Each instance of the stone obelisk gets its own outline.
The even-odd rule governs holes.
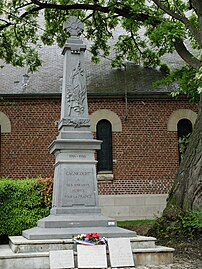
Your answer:
[[[130,237],[135,235],[135,233],[124,229],[118,228],[115,221],[103,216],[98,205],[98,199],[96,173],[96,162],[94,156],[95,150],[100,149],[101,141],[93,139],[90,127],[90,122],[88,114],[87,94],[84,61],[84,53],[86,48],[79,36],[82,32],[84,27],[77,17],[70,17],[69,21],[64,24],[64,28],[70,35],[63,49],[64,60],[62,93],[61,116],[59,126],[59,134],[55,141],[49,147],[50,152],[55,155],[53,198],[52,208],[49,216],[38,221],[37,227],[23,231],[23,236],[29,239],[56,239],[69,238],[80,233],[99,232],[102,236],[113,237],[125,236]]]

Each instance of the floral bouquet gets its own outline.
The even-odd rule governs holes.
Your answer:
[[[107,244],[107,242],[106,238],[102,237],[97,233],[88,233],[87,235],[85,234],[81,234],[74,237],[73,238],[73,242],[78,244],[87,245],[85,246],[102,245]]]

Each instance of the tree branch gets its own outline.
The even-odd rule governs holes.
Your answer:
[[[64,10],[66,11],[71,10],[85,10],[98,11],[104,13],[110,13],[112,9],[108,6],[102,6],[98,4],[78,4],[80,3],[75,4],[63,5],[52,3],[45,2],[41,2],[38,0],[30,0],[30,10],[23,13],[17,19],[25,19],[28,15],[32,14],[41,10],[47,9]],[[117,14],[117,16],[121,16],[125,18],[130,18],[140,22],[144,22],[150,19],[150,24],[156,26],[161,23],[161,19],[155,19],[147,13],[141,12],[139,13],[135,12],[129,7],[124,6],[120,7],[115,6],[113,9],[114,14]],[[158,7],[173,18],[181,22],[189,29],[201,46],[202,46],[202,41],[200,42],[202,38],[200,35],[200,30],[198,34],[197,30],[187,18],[182,14],[178,14],[173,11],[159,0],[152,0]],[[174,44],[175,48],[177,52],[186,63],[190,64],[193,68],[198,69],[202,64],[202,62],[192,55],[187,49],[181,40],[177,40]],[[8,27],[14,24],[12,22],[8,22],[0,26],[0,31]],[[202,0],[194,0],[199,2]],[[200,6],[201,8],[201,3]]]
[[[190,0],[191,5],[192,7],[195,11],[198,16],[199,30],[199,35],[201,43],[200,42],[201,46],[202,49],[202,1],[200,0]]]
[[[99,11],[103,13],[110,13],[111,10],[109,6],[103,6],[96,4],[72,4],[68,5],[50,4],[46,2],[41,2],[37,0],[31,0],[31,2],[27,4],[27,7],[30,3],[30,6],[34,4],[35,6],[31,9],[28,11],[26,11],[19,16],[18,19],[22,19],[29,15],[30,14],[32,14],[41,10],[47,9],[66,10],[66,11],[71,10],[76,10],[74,9],[80,10],[84,10]],[[115,14],[127,18],[131,18],[135,20],[143,22],[147,20],[151,19],[152,23],[150,23],[154,26],[158,25],[162,21],[152,18],[149,14],[143,13],[136,13],[132,11],[129,7],[125,7],[121,8],[114,7],[113,9]],[[14,24],[10,22],[0,26],[0,31],[1,31],[5,28],[10,26]]]
[[[21,6],[17,7],[17,9],[21,9],[31,5],[33,3],[30,2],[28,3],[27,3]],[[31,1],[32,1],[33,0],[31,0]]]
[[[196,28],[194,26],[186,17],[177,13],[176,13],[173,11],[168,7],[163,4],[162,3],[160,0],[152,0],[158,7],[173,18],[183,23],[191,32],[200,45],[201,46],[202,46],[201,39]]]
[[[12,22],[7,22],[6,24],[0,25],[0,31],[1,31],[6,28],[14,24],[10,23]]]
[[[40,1],[36,0],[31,0],[33,4],[37,5],[38,7],[33,8],[29,13],[27,12],[24,13],[23,16],[27,16],[30,13],[44,9],[48,9],[67,10],[65,11],[77,9],[78,10],[84,10],[99,11],[103,13],[109,13],[111,10],[109,6],[103,6],[96,4],[79,4],[61,5],[57,4],[41,3]],[[135,20],[144,22],[145,21],[152,18],[149,14],[141,13],[134,13],[129,7],[125,7],[121,8],[114,7],[113,10],[117,15],[127,18],[132,18]],[[161,22],[160,20],[153,20],[153,25],[155,26]]]
[[[189,52],[184,44],[181,40],[178,40],[174,42],[174,45],[177,52],[183,60],[195,69],[199,69],[202,65],[202,62],[195,57],[194,55]]]

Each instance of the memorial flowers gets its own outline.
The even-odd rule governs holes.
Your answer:
[[[90,233],[86,234],[81,234],[73,237],[73,242],[79,244],[80,244],[88,246],[99,245],[103,245],[107,244],[107,242],[106,238],[102,237],[97,233]]]

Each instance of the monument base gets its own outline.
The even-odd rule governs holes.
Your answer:
[[[9,245],[0,245],[0,268],[7,269],[15,268],[16,269],[50,269],[49,252],[53,250],[69,250],[74,249],[74,245],[71,239],[49,240],[28,240],[21,236],[16,236],[8,238],[10,239]],[[174,249],[155,245],[155,238],[151,237],[136,236],[130,240],[131,242],[131,246],[135,263],[135,268],[141,268],[144,266],[148,266],[149,268],[159,266],[168,265],[173,263],[173,255]],[[77,254],[75,253],[75,259]]]
[[[76,213],[77,215],[78,213],[78,217],[80,217],[84,214],[87,214],[91,216],[93,214],[101,214],[101,208],[97,206],[89,207],[83,207],[85,206],[79,207],[79,206],[77,207],[53,207],[50,212],[51,215],[57,215],[57,216],[61,215],[65,215],[65,216],[70,214],[72,218],[72,214],[74,219]]]
[[[117,227],[104,227],[90,226],[89,224],[89,227],[59,228],[46,228],[36,227],[23,231],[22,235],[26,238],[30,240],[39,240],[60,239],[72,239],[73,236],[77,236],[79,234],[86,234],[90,233],[95,232],[100,234],[100,236],[109,238],[126,237],[134,237],[136,236],[136,232],[121,228]],[[90,220],[89,223],[90,225]]]
[[[115,220],[109,218],[102,215],[103,214],[85,213],[81,213],[79,214],[69,214],[53,215],[49,215],[49,216],[38,221],[38,225],[37,226],[41,228],[69,228],[90,227],[88,226],[97,227],[115,227],[117,223],[116,222]]]

